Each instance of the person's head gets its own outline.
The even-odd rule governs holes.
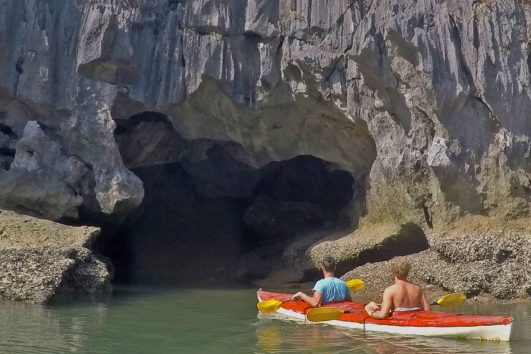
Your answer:
[[[320,264],[320,267],[323,272],[329,272],[333,273],[335,272],[336,264],[335,260],[332,257],[328,256],[327,258],[326,256]]]
[[[405,257],[394,257],[390,262],[390,269],[393,275],[397,278],[402,280],[406,280],[408,276],[411,266],[409,262],[407,261]]]

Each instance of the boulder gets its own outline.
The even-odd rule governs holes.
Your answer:
[[[90,245],[99,234],[99,229],[92,227],[73,227],[27,216],[8,211],[0,210],[0,296],[7,299],[37,303],[45,303],[59,296],[94,295],[102,294],[110,291],[110,281],[111,275],[106,264],[95,256],[90,249]]]
[[[480,295],[491,299],[504,300],[529,297],[531,290],[531,269],[526,266],[531,260],[531,233],[514,225],[504,230],[478,230],[474,233],[468,230],[453,228],[441,233],[429,235],[430,248],[421,252],[408,255],[408,259],[412,265],[410,279],[430,289],[435,286],[448,292],[463,292],[469,297]],[[367,292],[373,294],[379,294],[392,283],[389,269],[386,262],[372,262],[347,272],[342,278],[346,280],[360,277],[366,281]]]

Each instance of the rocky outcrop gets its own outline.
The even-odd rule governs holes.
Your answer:
[[[0,213],[0,296],[8,299],[40,303],[47,302],[58,296],[74,296],[84,294],[98,295],[110,291],[110,275],[106,265],[90,251],[90,245],[99,233],[99,229],[91,227],[71,227],[3,210]]]
[[[378,204],[393,199],[392,191],[399,190],[407,204],[400,206],[421,224],[427,211],[433,224],[441,225],[463,213],[500,213],[514,218],[528,213],[530,160],[529,89],[527,4],[515,0],[462,2],[452,1],[322,1],[317,4],[310,1],[172,1],[168,0],[63,2],[7,1],[0,2],[1,113],[3,128],[3,166],[7,169],[0,178],[1,183],[32,185],[22,205],[12,205],[18,191],[0,198],[3,204],[54,219],[75,216],[79,208],[110,214],[126,212],[140,203],[143,193],[140,181],[124,167],[116,146],[113,120],[124,120],[144,111],[157,111],[167,116],[173,128],[187,140],[202,139],[234,142],[243,148],[256,166],[301,155],[313,155],[352,171],[354,177],[369,178],[369,214],[381,217]],[[45,166],[39,156],[47,154],[42,148],[32,147],[33,160],[23,156],[29,145],[17,146],[28,123],[28,130],[41,128],[46,139],[62,149],[53,166]],[[48,196],[30,195],[45,178],[34,173],[36,166],[49,171],[45,175],[54,186]],[[64,172],[74,169],[69,181],[63,181]],[[141,146],[137,152],[162,150]]]
[[[415,272],[427,283],[438,285],[452,291],[463,292],[469,295],[489,294],[498,299],[521,298],[531,296],[531,270],[526,265],[531,259],[531,235],[528,233],[510,232],[504,234],[499,232],[459,235],[451,232],[433,237],[431,243],[431,251],[419,256],[415,261],[419,269]]]
[[[287,160],[309,154],[351,174],[354,192],[346,211],[354,229],[363,215],[361,225],[414,224],[425,232],[438,232],[466,215],[497,217],[500,221],[529,218],[531,191],[531,136],[529,74],[530,5],[526,1],[350,0],[209,0],[187,1],[163,0],[18,1],[0,0],[0,206],[54,220],[90,217],[117,219],[137,208],[144,196],[143,184],[128,168],[168,163],[208,164],[207,150],[220,145],[231,161],[226,173],[255,171],[274,161]],[[239,180],[219,184],[208,178],[198,189],[208,196],[248,195],[249,189],[235,194]],[[153,121],[139,119],[145,111],[160,115]],[[329,252],[342,252],[339,242]]]
[[[464,293],[469,297],[480,295],[484,298],[488,297],[500,300],[519,298],[525,298],[531,296],[531,270],[526,266],[531,260],[531,234],[525,224],[515,225],[510,225],[495,231],[484,225],[478,225],[476,220],[469,220],[469,225],[452,227],[448,231],[429,235],[429,248],[419,253],[413,253],[407,257],[412,265],[411,279],[429,289],[434,285],[447,291]],[[375,262],[371,262],[348,272],[342,276],[346,279],[361,278],[366,280],[368,293],[380,295],[383,290],[391,283],[388,265],[384,262]]]
[[[406,224],[401,226],[393,225],[380,225],[377,227],[369,227],[361,228],[352,233],[334,240],[324,240],[312,246],[309,251],[309,256],[312,264],[319,264],[325,257],[330,256],[336,259],[337,265],[337,271],[340,273],[371,261],[384,260],[390,259],[394,257],[418,252],[428,248],[428,242],[422,230],[417,226],[413,224]]]
[[[282,251],[282,256],[273,264],[268,264],[260,259],[260,251],[245,257],[241,268],[245,268],[246,263],[252,261],[259,264],[259,268],[270,267],[266,269],[273,274],[257,281],[257,285],[261,286],[281,288],[290,287],[295,283],[308,280],[312,280],[321,276],[318,266],[324,258],[330,256],[337,261],[336,272],[340,276],[353,269],[364,265],[368,263],[389,260],[396,256],[401,256],[419,252],[429,248],[428,240],[421,229],[415,225],[411,223],[403,225],[383,224],[363,227],[352,233],[334,230],[323,230],[305,235],[289,243]],[[289,269],[288,274],[284,274],[285,269]]]
[[[522,260],[529,261],[529,252],[520,250],[513,254],[510,259],[502,261],[488,258],[479,260],[469,261],[452,262],[445,259],[446,255],[433,250],[427,250],[420,253],[411,255],[407,257],[412,265],[410,280],[420,285],[430,293],[434,293],[440,296],[446,293],[458,292],[466,294],[470,298],[481,301],[526,299],[530,296],[530,286],[531,276],[527,267],[522,267]],[[341,277],[345,280],[360,278],[365,280],[366,290],[356,295],[368,298],[380,298],[385,288],[393,284],[387,262],[378,262],[376,263],[367,263],[348,272]],[[505,248],[510,249],[518,245],[529,247],[529,237],[525,236],[505,241]],[[465,250],[468,245],[466,239],[460,237],[457,243]],[[478,237],[483,241],[493,241],[488,237]]]
[[[321,235],[306,235],[284,248],[280,262],[273,264],[265,262],[258,251],[246,257],[240,267],[244,269],[247,263],[252,262],[259,265],[257,273],[263,277],[254,283],[260,287],[288,288],[313,286],[312,281],[321,276],[317,266],[324,257],[333,256],[337,262],[336,273],[346,280],[362,278],[366,285],[364,290],[356,293],[357,298],[374,299],[380,297],[384,289],[393,283],[387,261],[397,256],[406,256],[412,265],[411,280],[423,286],[433,298],[452,292],[461,292],[480,301],[522,299],[531,296],[531,270],[526,266],[531,260],[531,234],[527,220],[508,222],[502,227],[500,221],[482,217],[468,217],[455,224],[448,225],[448,230],[424,234],[422,230],[412,223],[399,226],[390,224],[366,225],[352,233],[321,231]]]

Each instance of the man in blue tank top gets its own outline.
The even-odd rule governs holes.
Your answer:
[[[350,290],[345,282],[335,277],[334,274],[336,264],[334,259],[327,256],[321,264],[320,268],[323,273],[324,278],[318,281],[313,288],[314,294],[310,296],[302,292],[299,292],[293,295],[293,299],[300,299],[308,303],[313,307],[316,307],[329,302],[344,301],[351,301]]]

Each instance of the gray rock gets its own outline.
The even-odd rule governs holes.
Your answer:
[[[504,299],[525,298],[529,296],[528,289],[531,282],[531,271],[529,267],[523,266],[531,261],[531,237],[527,234],[518,234],[509,236],[489,235],[459,236],[455,235],[451,236],[446,235],[430,238],[431,249],[407,257],[413,266],[410,275],[411,280],[424,286],[435,285],[449,292],[463,292],[469,297],[480,295],[485,295],[495,299]],[[371,293],[381,293],[386,286],[390,285],[389,276],[389,268],[385,262],[364,265],[346,273],[342,279],[362,278],[366,280],[366,285]]]
[[[47,302],[58,296],[95,295],[106,293],[110,290],[110,275],[106,265],[91,252],[89,248],[94,239],[99,233],[99,229],[92,227],[71,227],[49,221],[21,215],[3,209],[0,213],[0,296],[7,299],[39,303]]]
[[[528,296],[526,290],[531,281],[531,270],[523,265],[528,264],[531,260],[531,238],[529,234],[517,232],[507,233],[502,235],[494,233],[469,235],[464,236],[457,233],[448,232],[442,235],[432,236],[430,241],[431,249],[431,254],[419,258],[423,266],[418,272],[419,275],[435,284],[443,286],[451,290],[472,294],[487,293],[499,299],[505,299],[517,297],[524,298]]]
[[[350,172],[358,183],[354,189],[363,191],[353,201],[354,209],[365,213],[365,223],[415,223],[422,228],[438,230],[468,214],[496,216],[500,219],[529,219],[531,192],[531,98],[529,88],[529,3],[514,0],[492,1],[436,1],[263,0],[197,1],[153,0],[124,1],[0,0],[0,144],[0,205],[52,219],[76,216],[79,208],[114,216],[131,212],[143,199],[142,182],[125,167],[115,140],[113,119],[125,120],[146,110],[162,113],[170,120],[172,129],[186,140],[206,140],[239,145],[239,153],[255,168],[301,155],[313,155]],[[60,150],[44,178],[29,167],[46,165],[45,161],[24,157],[23,131],[29,121],[36,121]],[[126,154],[143,158],[134,162],[149,166],[148,150],[155,151],[153,163],[181,158],[170,144],[164,147],[143,137],[144,143]],[[69,170],[67,183],[60,179]]]
[[[374,2],[344,1],[190,1],[144,0],[135,2],[94,0],[86,2],[46,1],[0,1],[0,89],[2,100],[27,105],[32,113],[27,119],[45,124],[60,138],[65,160],[74,156],[94,169],[94,194],[103,213],[127,212],[142,199],[142,185],[123,167],[112,133],[112,119],[125,119],[146,109],[166,114],[179,134],[188,139],[213,139],[238,143],[262,164],[303,154],[315,155],[367,178],[372,190],[380,194],[367,193],[369,200],[386,197],[378,186],[396,184],[410,195],[412,203],[401,208],[409,208],[416,221],[423,222],[423,211],[418,205],[430,205],[433,218],[443,223],[465,212],[485,212],[516,216],[529,212],[530,130],[527,114],[530,107],[526,4],[517,1],[489,2],[424,1],[418,2],[390,0]],[[19,132],[20,126],[4,117],[4,123]],[[437,141],[446,141],[446,152]]]
[[[448,148],[444,139],[440,138],[433,139],[433,141],[428,151],[427,162],[429,166],[434,167],[438,167],[447,168],[451,163],[451,158],[450,160],[451,153]]]

